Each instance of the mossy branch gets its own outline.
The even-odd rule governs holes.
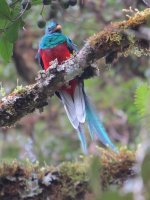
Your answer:
[[[57,61],[55,61],[51,64],[51,68],[47,72],[41,71],[39,73],[39,78],[35,84],[24,87],[17,91],[16,90],[7,96],[3,98],[0,102],[0,127],[13,125],[21,118],[26,115],[35,111],[35,109],[40,109],[47,105],[48,98],[52,96],[55,92],[61,88],[61,86],[68,83],[68,81],[78,76],[85,77],[87,69],[92,71],[92,73],[96,71],[96,68],[101,68],[104,64],[98,66],[94,64],[97,61],[105,57],[106,63],[111,63],[119,56],[126,56],[130,53],[135,53],[137,56],[142,55],[149,55],[149,42],[146,37],[140,32],[140,28],[148,23],[150,18],[150,9],[148,8],[143,11],[135,13],[135,15],[131,17],[127,20],[122,22],[113,23],[108,26],[102,31],[96,34],[89,38],[82,49],[78,53],[61,65],[58,65]]]
[[[68,200],[66,199],[75,200],[79,199],[85,200],[96,199],[95,197],[96,193],[95,188],[98,187],[101,194],[104,188],[105,190],[110,184],[114,184],[120,187],[128,178],[132,178],[135,174],[133,167],[135,163],[135,157],[134,153],[126,150],[121,150],[119,154],[117,155],[109,151],[101,150],[101,158],[97,157],[91,157],[83,158],[79,161],[73,162],[68,162],[64,163],[57,167],[49,166],[42,167],[40,168],[38,164],[31,164],[29,161],[23,164],[19,164],[16,160],[11,164],[5,164],[7,163],[0,164],[0,200],[7,200],[9,199],[14,200],[16,199],[21,200],[43,200],[47,199],[56,200]],[[94,175],[96,171],[97,176]],[[94,187],[95,183],[98,185]]]

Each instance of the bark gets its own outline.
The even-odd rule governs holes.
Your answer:
[[[101,158],[97,157],[93,157],[82,158],[82,160],[74,162],[66,162],[56,167],[48,166],[40,168],[37,163],[35,164],[30,163],[29,161],[23,164],[19,164],[16,160],[11,164],[7,164],[5,163],[0,165],[0,200],[43,200],[49,199],[54,200],[91,200],[95,199],[103,193],[103,190],[106,190],[109,185],[115,185],[119,187],[129,178],[133,178],[136,174],[133,168],[135,161],[135,157],[134,153],[126,150],[121,150],[119,154],[115,154],[111,152],[104,150],[100,150]],[[98,191],[95,189],[98,188]]]
[[[96,34],[89,38],[82,49],[78,53],[61,65],[58,65],[57,61],[54,61],[47,72],[41,71],[39,72],[39,76],[36,83],[22,88],[18,88],[13,92],[7,96],[3,98],[0,102],[0,127],[9,126],[13,125],[21,118],[26,115],[35,111],[35,109],[41,109],[47,105],[47,101],[49,97],[50,97],[65,84],[67,84],[69,81],[77,76],[83,78],[87,78],[92,77],[96,70],[100,70],[100,69],[104,64],[111,63],[120,56],[126,56],[132,52],[138,56],[143,55],[149,55],[149,37],[147,33],[143,33],[143,27],[148,23],[150,16],[150,9],[148,8],[141,12],[138,12],[127,20],[122,22],[116,23],[111,24],[102,31]],[[99,65],[96,63],[100,60]]]

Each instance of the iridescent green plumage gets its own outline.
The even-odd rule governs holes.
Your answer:
[[[40,43],[39,48],[42,49],[52,48],[66,41],[67,43],[67,37],[61,33],[52,33],[54,34],[49,35],[51,34],[46,34],[41,38],[41,42]]]

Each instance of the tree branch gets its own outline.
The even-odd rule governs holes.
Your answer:
[[[55,200],[64,200],[68,199],[72,200],[79,199],[87,200],[97,199],[95,195],[101,196],[104,188],[105,189],[110,185],[114,184],[118,186],[122,186],[125,181],[130,178],[133,178],[136,174],[133,168],[135,161],[135,157],[134,153],[126,150],[121,150],[119,154],[116,154],[103,149],[100,153],[101,157],[102,158],[90,156],[79,161],[73,162],[66,162],[56,167],[51,166],[47,166],[40,168],[37,164],[33,164],[29,162],[23,163],[25,164],[20,164],[16,161],[10,164],[5,163],[0,165],[0,200],[9,200],[7,199],[15,200],[17,199],[22,200],[44,200],[48,199]],[[94,189],[98,188],[98,192]]]
[[[150,55],[148,35],[142,33],[143,27],[147,24],[150,17],[150,9],[148,8],[141,12],[138,12],[127,20],[122,22],[116,23],[111,24],[102,31],[94,35],[88,39],[84,46],[77,55],[75,55],[71,58],[61,65],[58,65],[57,61],[54,61],[51,65],[50,69],[46,72],[42,71],[39,72],[39,77],[36,83],[32,85],[27,86],[13,92],[7,96],[3,98],[0,102],[0,127],[13,125],[21,118],[29,113],[32,113],[36,109],[40,109],[47,105],[47,101],[49,97],[50,97],[65,84],[66,84],[72,79],[79,75],[82,78],[92,76],[87,73],[88,69],[92,70],[92,75],[96,72],[96,68],[100,68],[103,64],[111,63],[119,56],[126,56],[130,53],[136,54],[137,56],[142,55]],[[104,61],[104,56],[106,61],[107,62],[103,62],[102,65],[97,66],[95,63],[100,59]]]

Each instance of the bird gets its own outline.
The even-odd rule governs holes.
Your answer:
[[[81,143],[81,147],[84,154],[88,154],[88,151],[86,139],[84,131],[84,125],[86,121],[88,126],[88,127],[91,138],[93,141],[95,134],[102,144],[108,147],[115,152],[117,152],[117,147],[113,144],[108,135],[104,127],[90,101],[85,91],[84,86],[84,82],[83,77],[75,77],[73,80],[69,81],[68,85],[64,85],[57,91],[55,93],[63,104],[67,115],[73,127],[77,132],[79,139]],[[58,24],[56,20],[52,20],[46,23],[45,33],[40,40],[39,45],[38,51],[36,57],[42,69],[46,71],[50,67],[50,63],[56,59],[57,59],[58,64],[62,65],[61,64],[72,56],[73,54],[78,52],[77,44],[76,46],[69,37],[63,34],[62,29],[62,25]]]

